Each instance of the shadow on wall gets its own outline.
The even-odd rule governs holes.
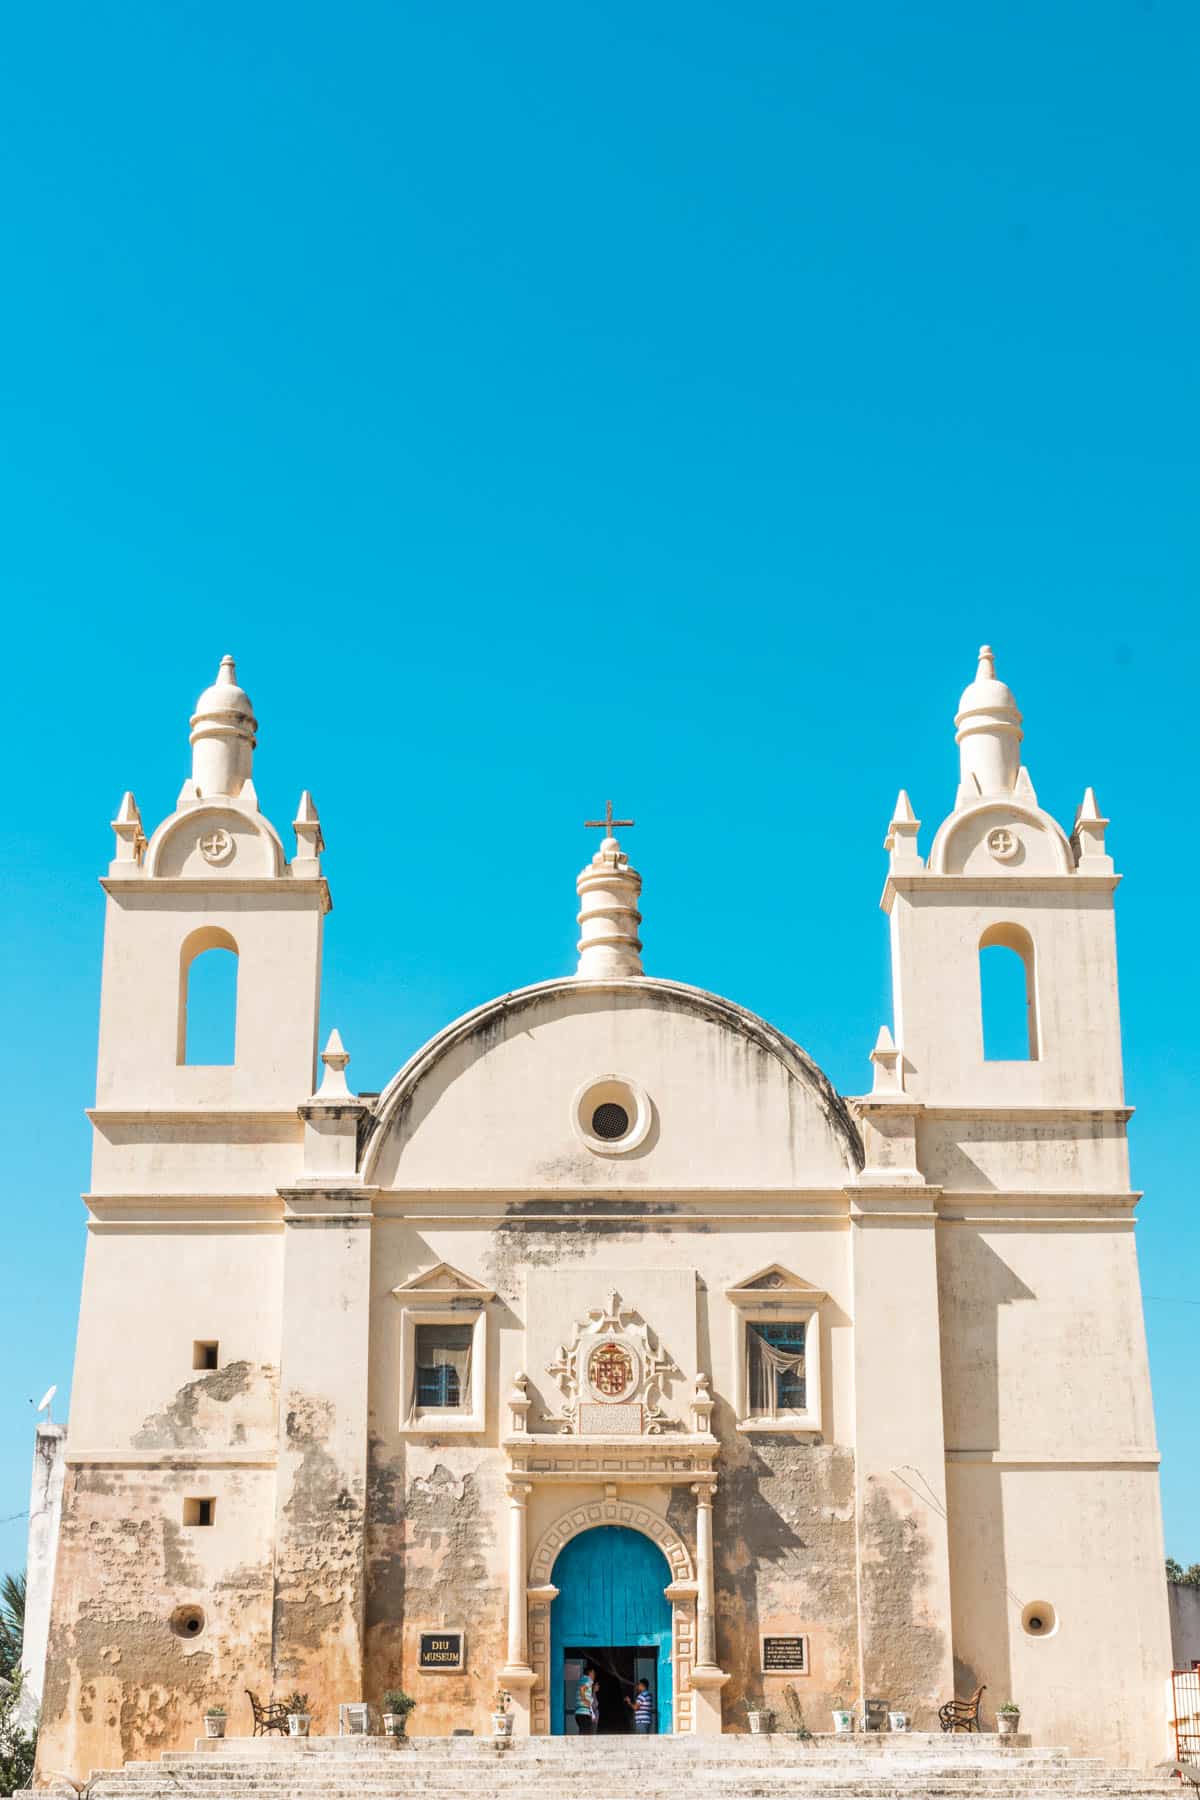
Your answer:
[[[1003,1517],[1002,1470],[987,1461],[955,1461],[952,1456],[947,1467],[951,1600],[956,1694],[964,1699],[985,1683],[984,1709],[988,1713],[1009,1696],[1011,1685],[1010,1635],[1012,1602],[1008,1590]],[[1001,1308],[1037,1298],[979,1232],[963,1224],[947,1232],[938,1267],[943,1340],[956,1348],[942,1370],[947,1450],[986,1455],[1000,1448],[1000,1403],[999,1324]]]
[[[999,1315],[1001,1307],[1037,1298],[975,1228],[959,1224],[942,1234],[938,1270],[943,1343],[955,1347],[948,1361],[943,1362],[943,1400],[945,1411],[945,1441],[948,1449],[999,1450],[1000,1424]]]

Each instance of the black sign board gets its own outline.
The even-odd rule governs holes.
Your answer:
[[[462,1670],[465,1663],[465,1649],[464,1632],[455,1630],[420,1632],[418,1651],[418,1669],[429,1672]]]
[[[762,1641],[762,1670],[769,1673],[807,1673],[807,1640],[804,1636],[781,1637],[763,1636]]]

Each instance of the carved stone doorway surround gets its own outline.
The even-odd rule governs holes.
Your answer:
[[[503,1441],[509,1457],[509,1603],[507,1661],[499,1676],[516,1701],[516,1733],[547,1736],[551,1731],[550,1660],[550,1607],[558,1591],[551,1579],[558,1552],[574,1537],[597,1526],[614,1525],[639,1531],[656,1543],[666,1558],[672,1579],[664,1590],[672,1608],[673,1717],[675,1733],[719,1734],[722,1729],[721,1691],[730,1677],[716,1665],[712,1515],[718,1441],[704,1430],[632,1440],[514,1433]],[[696,1558],[667,1519],[637,1497],[637,1488],[686,1485],[696,1497]],[[535,1486],[596,1487],[595,1495],[565,1508],[542,1533],[530,1556],[528,1544],[528,1503]]]

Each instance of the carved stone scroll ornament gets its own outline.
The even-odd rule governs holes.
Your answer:
[[[636,1310],[625,1306],[614,1290],[603,1305],[591,1307],[586,1317],[576,1324],[570,1345],[561,1344],[547,1370],[564,1396],[558,1426],[560,1434],[635,1435],[660,1433],[672,1426],[663,1409],[663,1382],[680,1371],[665,1354]]]

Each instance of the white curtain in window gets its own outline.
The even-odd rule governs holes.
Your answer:
[[[423,1367],[449,1367],[456,1370],[458,1377],[458,1406],[453,1410],[469,1410],[470,1394],[474,1333],[473,1329],[451,1326],[447,1334],[457,1338],[462,1328],[468,1331],[465,1344],[437,1340],[437,1327],[418,1327],[414,1328],[406,1422],[410,1424],[416,1420],[419,1408],[418,1393],[419,1370]]]
[[[785,1373],[796,1373],[803,1379],[805,1372],[805,1354],[786,1352],[766,1341],[752,1324],[749,1328],[748,1361],[749,1410],[752,1416],[774,1418],[778,1412],[778,1375]]]

